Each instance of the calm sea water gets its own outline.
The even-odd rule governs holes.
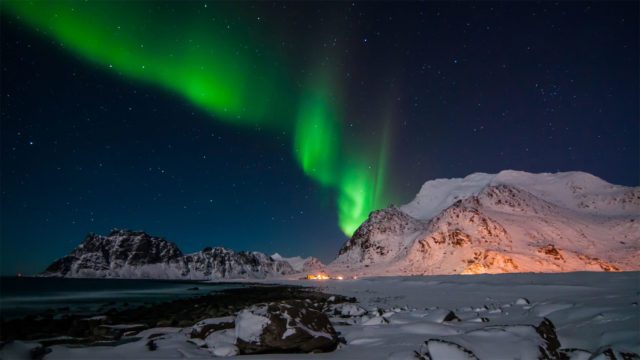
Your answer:
[[[6,319],[45,312],[52,311],[56,314],[71,313],[94,313],[99,310],[105,310],[109,308],[123,308],[202,295],[226,289],[248,286],[241,284],[217,283],[209,283],[194,281],[149,280],[107,279],[34,278],[30,277],[1,277],[0,282],[0,316]]]

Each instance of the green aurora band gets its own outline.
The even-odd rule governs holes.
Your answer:
[[[383,206],[387,150],[387,130],[383,133],[378,160],[368,155],[363,146],[346,145],[342,136],[343,122],[338,99],[332,96],[336,89],[329,80],[331,75],[309,80],[306,87],[298,88],[285,68],[289,61],[256,41],[262,34],[251,33],[248,26],[233,29],[219,18],[235,11],[230,3],[216,3],[204,12],[201,3],[185,2],[179,5],[189,10],[189,17],[182,18],[169,11],[149,13],[149,3],[108,1],[97,2],[61,1],[3,1],[1,10],[15,16],[40,34],[56,40],[63,47],[104,70],[158,87],[178,95],[212,115],[214,119],[240,126],[264,127],[293,134],[293,153],[304,173],[322,186],[337,190],[338,222],[342,231],[350,237],[371,211]]]

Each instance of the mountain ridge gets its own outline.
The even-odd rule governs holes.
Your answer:
[[[208,247],[198,252],[185,254],[173,243],[140,231],[114,229],[108,236],[88,234],[84,241],[68,255],[53,262],[44,272],[44,276],[146,278],[211,280],[220,279],[260,279],[278,277],[290,277],[319,272],[350,276],[454,274],[525,272],[603,271],[640,270],[636,260],[640,255],[640,187],[616,186],[586,172],[533,173],[505,169],[497,174],[475,173],[462,178],[432,180],[425,182],[413,200],[406,204],[373,211],[341,248],[333,262],[325,266],[317,258],[283,257],[277,253],[270,256],[259,252],[237,252],[219,247]]]
[[[287,261],[274,259],[269,256],[259,252],[234,251],[220,247],[207,247],[200,251],[184,255],[175,244],[160,237],[152,236],[142,231],[136,231],[115,229],[105,236],[89,233],[82,242],[68,255],[53,262],[41,275],[46,276],[102,278],[139,278],[213,280],[218,279],[257,279],[292,274],[296,272]]]
[[[373,212],[339,251],[338,256],[328,267],[335,272],[358,275],[403,275],[523,272],[600,271],[635,270],[640,268],[634,260],[640,253],[640,209],[640,189],[610,184],[590,174],[582,172],[546,173],[534,174],[506,169],[498,174],[474,173],[464,178],[431,180],[425,183],[412,201],[399,207],[394,206]]]

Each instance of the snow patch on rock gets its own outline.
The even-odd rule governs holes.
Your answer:
[[[251,308],[242,310],[239,312],[235,320],[235,333],[237,338],[247,342],[260,344],[260,335],[262,334],[263,330],[270,322],[269,318],[266,315],[266,311],[261,308]]]

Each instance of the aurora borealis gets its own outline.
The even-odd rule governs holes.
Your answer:
[[[181,95],[208,112],[217,119],[238,124],[262,124],[283,126],[290,114],[282,113],[282,103],[288,94],[283,75],[278,74],[278,69],[266,64],[254,53],[246,50],[242,45],[246,40],[240,35],[228,36],[224,24],[212,22],[203,15],[186,19],[179,32],[168,31],[164,24],[174,18],[171,14],[160,12],[145,26],[139,26],[138,21],[145,16],[147,5],[142,3],[58,1],[34,2],[5,2],[5,7],[43,34],[53,38],[67,49],[74,52],[103,69],[153,84]]]
[[[142,229],[166,236],[192,251],[209,244],[293,255],[317,255],[327,262],[338,247],[375,209],[408,202],[424,181],[439,177],[460,177],[476,171],[495,172],[509,168],[531,171],[585,170],[612,182],[634,185],[638,168],[637,86],[630,79],[637,79],[637,4],[624,4],[604,9],[602,4],[294,3],[241,2],[11,1],[2,1],[2,179],[3,245],[9,252],[26,254],[55,237],[53,251],[60,256],[86,232],[103,232],[113,227]],[[2,273],[14,273],[26,255],[3,259]],[[32,260],[23,271],[38,268],[44,260]],[[256,224],[246,227],[246,217]]]
[[[321,185],[335,188],[338,194],[339,224],[345,235],[350,236],[369,213],[382,203],[374,197],[384,190],[375,188],[383,182],[375,178],[376,160],[365,153],[354,155],[355,149],[345,148],[340,134],[344,122],[339,115],[340,110],[338,100],[333,95],[336,85],[330,76],[319,76],[297,92],[289,74],[274,65],[289,61],[270,52],[268,47],[264,53],[252,52],[254,39],[246,34],[228,35],[226,25],[212,21],[211,15],[200,12],[188,18],[178,26],[179,31],[166,31],[165,22],[178,20],[168,12],[160,13],[144,27],[138,25],[139,19],[144,18],[148,3],[58,1],[44,2],[6,2],[7,8],[32,26],[98,66],[175,92],[211,114],[213,119],[225,121],[242,126],[258,125],[294,134],[293,150],[304,172]],[[229,4],[211,3],[213,16],[226,11]],[[195,3],[183,5],[191,7]]]

